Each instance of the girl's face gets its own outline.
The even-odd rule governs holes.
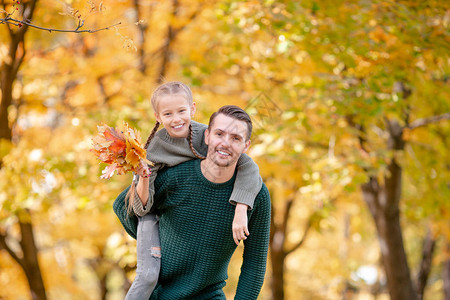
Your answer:
[[[157,111],[155,112],[155,116],[158,122],[160,122],[166,129],[168,133],[171,137],[178,138],[186,138],[189,133],[189,127],[191,119],[195,112],[196,108],[195,102],[190,105],[185,96],[181,94],[177,94],[173,95],[163,95],[158,98],[157,105]]]

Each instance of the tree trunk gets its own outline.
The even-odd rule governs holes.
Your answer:
[[[147,65],[145,59],[145,50],[146,34],[148,27],[149,19],[148,17],[146,23],[141,23],[142,18],[142,14],[141,9],[139,4],[140,0],[134,0],[134,5],[136,13],[136,23],[138,27],[137,47],[138,49],[137,53],[138,53],[139,64],[138,68],[140,72],[144,75],[146,74],[147,70]]]
[[[158,76],[157,83],[160,84],[164,82],[165,81],[165,77],[167,72],[171,54],[171,47],[172,43],[175,38],[176,34],[174,29],[172,25],[170,24],[169,23],[167,30],[166,40],[164,45],[162,49],[162,60],[159,71]],[[172,18],[176,20],[178,13],[179,4],[178,0],[172,0],[173,3]]]
[[[369,182],[363,185],[363,196],[366,202],[369,206],[374,219],[378,235],[382,257],[383,264],[386,274],[389,291],[391,300],[402,300],[406,299],[411,300],[417,299],[412,283],[409,269],[403,244],[403,240],[400,222],[399,210],[392,209],[386,212],[379,204],[381,198],[385,198],[385,191],[379,190],[378,181],[372,178]]]
[[[284,300],[284,284],[285,262],[287,256],[301,247],[304,243],[309,233],[312,226],[312,220],[316,214],[314,211],[310,216],[304,229],[303,235],[300,241],[290,247],[290,249],[286,249],[285,241],[286,243],[287,225],[291,215],[290,212],[296,198],[296,192],[286,201],[282,225],[275,224],[274,219],[275,211],[273,205],[272,205],[270,237],[270,247],[272,271],[272,300]]]
[[[18,71],[24,60],[26,52],[25,43],[25,34],[29,26],[25,25],[17,29],[13,29],[9,24],[5,24],[9,34],[10,40],[7,58],[3,60],[0,70],[1,104],[0,107],[0,139],[5,139],[11,142],[13,137],[12,130],[12,125],[10,125],[8,115],[8,109],[13,103],[13,98],[12,94],[13,86],[17,76]],[[2,246],[8,248],[7,251],[23,270],[29,283],[32,299],[41,300],[46,300],[46,293],[38,261],[38,251],[35,242],[31,220],[29,222],[19,221],[21,236],[20,244],[23,257],[14,252],[6,243],[5,237],[2,236]],[[24,13],[23,20],[31,20],[35,9],[37,0],[22,2]],[[0,168],[2,166],[0,161]]]
[[[8,62],[4,62],[0,69],[1,75],[0,81],[1,93],[0,118],[0,139],[12,140],[12,132],[10,124],[9,125],[8,110],[12,102],[12,90],[13,84],[16,78],[17,73],[17,69],[14,64],[16,60],[16,53],[20,42],[12,37],[11,39],[8,58]]]
[[[101,300],[106,300],[107,298],[108,291],[107,284],[107,274],[100,279],[100,284],[101,292],[100,290],[101,296]]]
[[[283,248],[284,243],[279,240],[284,240],[284,233],[279,231],[274,232],[274,238],[270,246],[271,254],[272,276],[272,300],[284,300],[284,283],[285,261],[285,256]]]
[[[444,288],[443,286],[444,294],[444,299],[446,300],[450,300],[450,259],[447,259],[443,264],[443,270],[442,272],[443,282]],[[447,246],[447,251],[449,250],[450,246]]]
[[[379,182],[375,177],[371,177],[368,182],[362,185],[363,198],[367,204],[374,219],[378,235],[383,263],[386,274],[389,292],[391,300],[417,300],[417,296],[411,279],[410,270],[407,261],[400,222],[400,214],[399,205],[401,197],[402,180],[402,168],[396,163],[395,154],[388,166],[384,181],[384,186],[380,186]],[[388,149],[396,151],[403,150],[404,146],[404,142],[402,138],[402,129],[397,122],[388,120],[387,125],[389,129],[389,134]]]
[[[33,228],[31,221],[29,222],[19,222],[21,233],[22,238],[20,242],[23,254],[24,270],[28,281],[30,286],[30,290],[32,295],[32,299],[41,300],[46,300],[46,294],[43,280],[41,274],[41,272],[38,261],[38,250],[36,246],[34,237]]]
[[[2,69],[1,76],[1,84],[2,96],[0,108],[0,139],[5,139],[11,141],[12,137],[12,133],[11,129],[9,125],[8,113],[8,109],[12,101],[12,81],[7,75],[7,71]]]

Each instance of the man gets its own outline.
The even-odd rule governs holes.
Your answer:
[[[222,289],[225,285],[229,261],[236,247],[230,226],[233,220],[234,208],[228,201],[232,192],[236,174],[236,165],[239,158],[249,148],[252,125],[250,116],[237,106],[224,106],[211,116],[208,128],[205,132],[205,142],[208,146],[206,160],[192,160],[164,170],[159,173],[155,181],[155,194],[153,207],[160,215],[160,234],[162,254],[159,280],[151,299],[226,299]],[[250,234],[244,241],[243,262],[235,299],[257,299],[264,279],[269,240],[270,220],[270,196],[264,184],[255,200],[253,209],[248,211],[248,227]],[[127,231],[131,236],[136,237],[136,217],[127,215],[124,202],[115,200],[114,210]]]

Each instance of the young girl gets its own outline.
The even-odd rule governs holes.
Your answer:
[[[191,90],[184,84],[180,82],[168,82],[158,87],[153,93],[151,100],[157,122],[146,142],[147,158],[156,164],[151,168],[151,175],[147,166],[142,164],[136,173],[135,179],[127,195],[128,201],[128,211],[133,210],[139,219],[137,233],[137,264],[136,277],[126,296],[125,300],[136,299],[143,299],[148,300],[157,283],[161,262],[161,251],[159,238],[158,217],[150,212],[153,202],[154,190],[153,183],[159,169],[176,165],[188,160],[195,158],[203,159],[207,152],[207,146],[204,142],[204,131],[208,126],[191,120],[196,110],[196,105],[193,101]],[[259,175],[259,168],[247,155],[243,154],[238,161],[236,179],[233,191],[229,201],[236,206],[235,215],[232,226],[233,238],[236,244],[245,239],[249,234],[247,227],[247,210],[252,209],[254,201],[262,185],[262,180]],[[164,125],[164,129],[157,131],[160,124]]]

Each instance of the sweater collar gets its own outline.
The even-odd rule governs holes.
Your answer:
[[[236,169],[233,175],[228,181],[221,183],[215,183],[208,180],[203,174],[201,170],[201,166],[200,164],[202,160],[198,159],[197,158],[194,165],[195,167],[195,171],[201,179],[205,184],[206,185],[215,188],[225,188],[231,186],[233,186],[236,178],[237,168]]]

